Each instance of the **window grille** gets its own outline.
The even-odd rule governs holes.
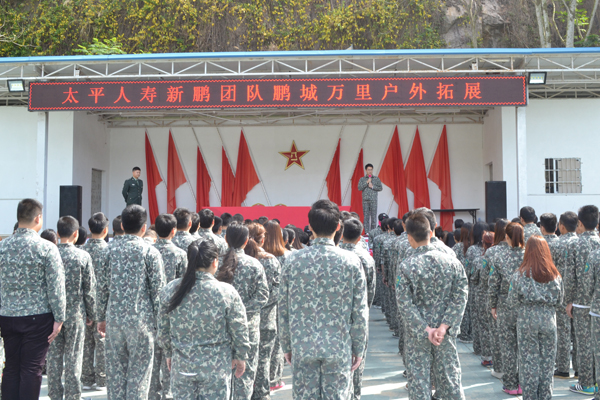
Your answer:
[[[545,193],[582,193],[581,174],[581,158],[545,158]]]

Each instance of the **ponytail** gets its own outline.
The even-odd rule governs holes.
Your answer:
[[[519,223],[511,223],[506,226],[505,230],[506,234],[511,240],[511,246],[514,248],[520,247],[521,248],[525,248],[524,234],[524,230],[523,226]]]
[[[217,280],[231,284],[233,281],[238,262],[236,250],[241,248],[247,241],[249,236],[249,229],[244,225],[235,223],[228,226],[226,237],[226,240],[229,246],[229,250],[224,257],[222,263],[216,276]]]
[[[249,237],[248,242],[244,250],[246,254],[254,258],[259,259],[265,258],[266,254],[264,250],[260,247],[259,243],[263,241],[265,237],[266,229],[260,224],[256,223],[252,223],[247,226],[249,231]]]
[[[209,268],[212,262],[218,258],[218,251],[216,246],[212,241],[201,239],[199,239],[189,245],[187,254],[188,262],[188,267],[169,303],[167,314],[176,309],[194,286],[196,281],[195,271]]]

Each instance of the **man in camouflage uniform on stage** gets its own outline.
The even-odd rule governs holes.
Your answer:
[[[375,266],[374,261],[370,254],[359,246],[360,239],[360,235],[363,229],[363,225],[358,219],[352,218],[344,222],[344,228],[343,235],[344,243],[340,244],[340,248],[352,252],[358,256],[361,262],[366,279],[367,289],[367,305],[369,308],[372,306],[375,293]],[[363,359],[359,367],[354,371],[353,378],[353,396],[354,400],[359,400],[361,396],[362,380],[367,350],[368,338],[367,333],[367,341],[363,355]]]
[[[281,345],[288,363],[293,364],[293,396],[295,400],[345,399],[349,398],[352,382],[351,373],[360,366],[365,350],[368,324],[367,292],[364,272],[359,257],[335,246],[332,239],[339,228],[340,214],[339,208],[329,200],[320,200],[313,204],[309,216],[309,224],[316,237],[310,247],[298,251],[290,255],[282,271],[279,325],[280,329]]]
[[[191,228],[192,224],[191,213],[188,209],[184,208],[177,208],[173,213],[173,214],[177,220],[177,231],[175,235],[172,240],[173,244],[183,250],[187,253],[187,249],[191,243],[195,240],[189,232]]]
[[[358,190],[363,192],[362,194],[363,204],[364,222],[365,231],[369,231],[375,228],[376,224],[377,208],[377,202],[378,192],[383,189],[382,184],[379,178],[373,175],[373,165],[368,163],[365,167],[366,175],[359,180],[358,186]]]
[[[428,220],[422,212],[416,212],[407,219],[406,226],[410,244],[415,250],[415,254],[401,263],[396,283],[398,308],[402,314],[406,326],[405,338],[406,346],[412,350],[406,353],[409,395],[410,399],[428,400],[432,399],[431,390],[431,380],[435,377],[436,387],[436,398],[445,399],[465,399],[461,386],[461,371],[455,341],[460,328],[461,319],[467,302],[468,284],[466,275],[461,264],[456,258],[443,253],[428,244],[432,234]]]
[[[154,340],[159,303],[159,292],[165,284],[164,268],[160,252],[142,239],[146,229],[146,210],[139,205],[130,205],[122,212],[122,223],[125,235],[109,252],[107,274],[98,277],[99,284],[98,297],[98,330],[102,333],[106,332],[106,353],[108,396],[111,400],[145,400],[148,396],[154,352]]]
[[[83,360],[81,382],[85,390],[90,389],[95,385],[95,389],[106,388],[105,359],[105,338],[101,336],[97,329],[97,323],[95,322],[91,325],[86,325],[85,330],[85,334]],[[92,236],[85,244],[82,248],[91,256],[94,271],[101,270],[105,267],[108,245],[104,239],[108,233],[108,218],[100,212],[93,215],[90,219],[88,223]]]
[[[61,239],[58,249],[65,269],[66,295],[66,317],[62,330],[50,346],[47,357],[48,395],[52,400],[81,400],[81,384],[80,384],[86,321],[89,326],[95,319],[96,281],[90,255],[83,250],[77,249],[74,245],[78,238],[79,230],[78,220],[70,216],[64,216],[59,219],[57,226],[57,232]],[[63,364],[64,368],[65,381],[64,388],[61,380],[63,375]]]

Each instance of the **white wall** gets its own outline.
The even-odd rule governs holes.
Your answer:
[[[528,187],[528,199],[529,205],[535,208],[538,215],[544,212],[554,212],[557,216],[566,211],[577,211],[579,207],[589,204],[600,205],[600,159],[598,150],[600,142],[599,136],[600,132],[600,99],[570,99],[568,100],[531,100],[527,109],[527,141],[528,163],[527,167]],[[545,194],[544,158],[569,158],[572,157],[581,158],[582,194]]]
[[[394,129],[393,125],[374,125],[369,127],[365,126],[265,127],[246,127],[244,131],[258,173],[264,185],[264,190],[259,184],[250,192],[246,200],[246,205],[267,204],[266,192],[271,205],[305,206],[311,204],[318,199],[327,197],[327,188],[319,195],[341,132],[342,136],[340,162],[343,202],[345,206],[350,204],[350,192],[346,193],[347,185],[353,172],[364,135],[364,162],[374,164],[375,171],[379,171],[389,141]],[[223,142],[235,173],[241,127],[220,128],[220,135],[216,128],[195,128],[196,137],[192,128],[173,128],[172,132],[183,166],[192,185],[181,185],[177,193],[178,205],[196,209],[193,194],[196,190],[196,147],[199,142],[214,183],[210,196],[211,205],[218,206],[221,189],[221,147]],[[447,125],[453,192],[454,208],[481,208],[480,218],[484,209],[482,162],[482,125]],[[123,180],[130,178],[132,166],[142,167],[142,178],[146,183],[144,147],[144,129],[110,129],[110,164],[109,173],[110,191],[109,218],[119,215],[125,204],[121,192]],[[147,129],[159,168],[166,180],[168,129]],[[431,163],[442,129],[441,125],[419,125],[426,167]],[[285,171],[286,160],[279,152],[289,150],[294,139],[299,150],[310,150],[302,159],[305,169],[294,166]],[[416,126],[400,125],[399,130],[404,164],[408,158]],[[393,198],[388,187],[379,195],[379,212],[387,212]],[[166,187],[162,183],[157,190],[159,211],[166,212]],[[436,185],[429,182],[432,209],[440,206],[440,192]],[[397,206],[393,204],[391,214],[397,214]],[[467,213],[456,218],[470,219]],[[146,192],[142,205],[147,206]],[[412,195],[409,191],[409,204],[412,204]]]

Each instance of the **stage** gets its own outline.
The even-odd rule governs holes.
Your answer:
[[[270,219],[278,219],[282,228],[289,224],[292,224],[301,229],[308,225],[308,213],[312,207],[298,207],[276,206],[272,207],[262,206],[254,206],[252,207],[210,207],[217,217],[226,212],[230,213],[232,216],[238,213],[244,216],[245,219],[257,219],[262,216],[266,216]],[[340,211],[350,211],[350,206],[340,207]]]

